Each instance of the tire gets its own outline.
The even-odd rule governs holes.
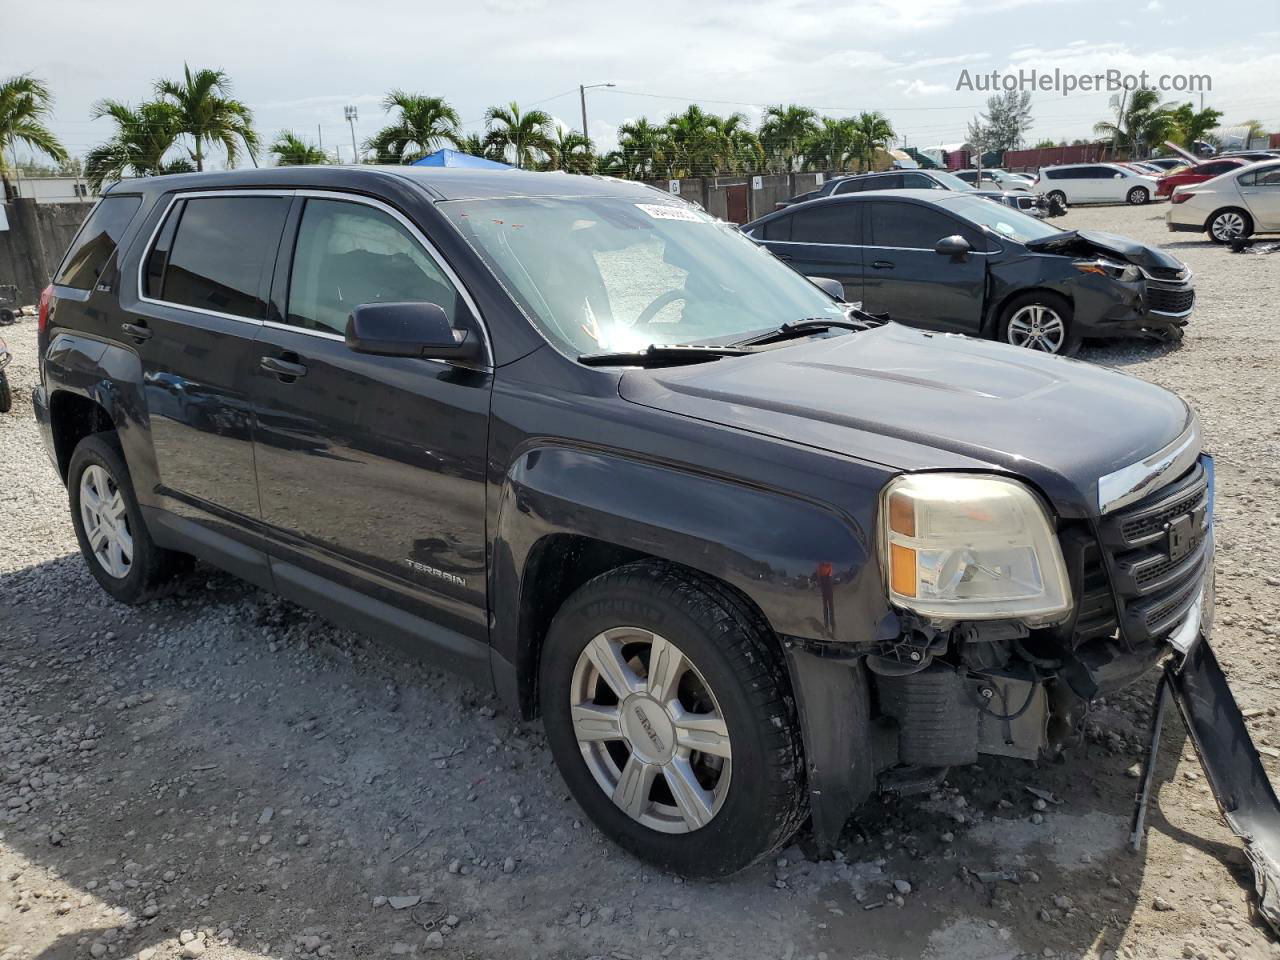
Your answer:
[[[13,310],[6,308],[0,308],[0,326],[6,326],[11,325],[15,322],[16,316]]]
[[[1072,306],[1066,299],[1052,292],[1038,290],[1015,296],[1003,309],[998,329],[998,337],[1001,342],[1063,356],[1074,356],[1080,349],[1082,339],[1075,327]],[[1056,338],[1052,332],[1058,328],[1061,332]],[[1041,333],[1035,337],[1037,326]]]
[[[144,523],[121,448],[114,433],[97,433],[84,438],[74,450],[69,464],[67,483],[72,520],[81,551],[92,574],[104,590],[116,600],[129,604],[139,604],[170,593],[194,563],[190,556],[161,548],[154,543]],[[102,506],[96,513],[86,496],[90,489],[97,493]],[[86,514],[98,517],[99,521],[92,532],[86,530]],[[91,545],[90,534],[97,534],[98,549]],[[130,542],[126,561],[124,538]],[[123,522],[124,539],[118,535]]]
[[[1067,199],[1065,193],[1060,190],[1055,190],[1050,192],[1046,195],[1046,199],[1050,202],[1056,202],[1065,208],[1067,204]]]
[[[684,876],[710,878],[731,875],[785,845],[809,813],[799,724],[782,653],[766,622],[737,595],[709,577],[662,562],[641,561],[599,575],[570,596],[554,617],[541,656],[539,687],[544,726],[554,758],[574,798],[606,835],[642,861]],[[648,671],[655,656],[669,669]],[[661,683],[656,700],[647,695],[653,683]],[[642,790],[623,791],[622,783],[644,785]],[[699,737],[707,752],[688,746]],[[613,692],[620,686],[631,691],[622,699]],[[696,791],[684,789],[694,776]],[[630,795],[631,812],[621,806]]]
[[[1126,202],[1131,205],[1146,205],[1150,200],[1150,193],[1145,187],[1136,187],[1127,192],[1126,198]]]
[[[8,413],[12,406],[12,394],[10,385],[6,374],[0,370],[0,413]]]
[[[1206,220],[1205,230],[1211,241],[1221,244],[1227,244],[1233,239],[1243,239],[1252,235],[1254,226],[1251,216],[1245,211],[1238,208],[1225,208],[1215,212]]]

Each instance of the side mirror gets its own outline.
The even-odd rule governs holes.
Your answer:
[[[809,277],[810,281],[834,299],[841,302],[845,300],[845,295],[843,285],[838,281],[830,278],[822,277]]]
[[[935,246],[935,252],[940,255],[946,256],[956,259],[966,259],[972,249],[969,243],[961,235],[953,235],[940,239]]]
[[[376,303],[358,305],[348,319],[345,337],[346,346],[354,352],[376,355],[467,362],[474,362],[484,357],[481,345],[473,334],[453,328],[444,309],[433,303],[422,301]]]

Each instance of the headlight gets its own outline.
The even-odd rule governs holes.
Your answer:
[[[1125,264],[1099,258],[1094,260],[1079,260],[1073,261],[1073,266],[1082,273],[1093,273],[1127,282],[1134,282],[1141,278],[1141,272],[1137,266],[1130,264]]]
[[[881,558],[892,603],[931,618],[953,620],[1021,619],[1033,625],[1061,621],[1072,607],[1071,592],[1058,540],[1042,502],[1022,483],[994,476],[936,473],[903,475],[886,486],[881,502]]]

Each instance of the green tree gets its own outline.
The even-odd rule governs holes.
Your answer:
[[[606,170],[613,175],[636,179],[654,178],[669,175],[671,167],[669,131],[664,127],[654,125],[642,116],[637,120],[622,124],[618,129],[619,149],[606,156],[604,165]]]
[[[1165,108],[1164,112],[1168,119],[1169,139],[1190,150],[1196,141],[1207,141],[1212,130],[1219,126],[1223,114],[1219,110],[1208,108],[1197,111],[1192,103],[1188,102],[1179,105]]]
[[[221,147],[225,154],[227,167],[234,167],[239,159],[241,145],[251,158],[256,158],[259,145],[258,136],[252,125],[252,111],[242,102],[231,97],[231,80],[223,70],[201,69],[193,72],[185,63],[182,80],[160,80],[154,85],[157,98],[174,106],[179,113],[181,134],[192,139],[190,154],[197,171],[204,171],[205,145]]]
[[[834,118],[825,116],[820,118],[820,128],[810,135],[801,145],[805,168],[813,170],[843,170],[860,153],[860,140],[852,118]]]
[[[387,95],[382,104],[385,112],[400,111],[397,120],[380,130],[366,142],[365,149],[373,152],[380,163],[411,163],[446,145],[456,147],[460,145],[459,116],[454,108],[443,98],[394,90]]]
[[[540,159],[554,155],[556,143],[552,131],[552,120],[549,114],[541,110],[521,111],[517,103],[513,101],[507,106],[495,106],[488,109],[485,116],[487,130],[486,144],[497,150],[518,168],[522,169],[536,166]]]
[[[723,118],[712,114],[710,118],[711,135],[719,140],[719,159],[717,172],[740,173],[763,169],[765,161],[765,151],[758,135],[750,129],[748,119],[744,114],[736,112]]]
[[[792,104],[770,106],[765,111],[759,131],[759,137],[767,156],[775,166],[786,172],[793,170],[796,159],[800,154],[802,145],[820,130],[816,111],[807,107]]]
[[[858,154],[863,159],[866,169],[870,169],[877,149],[887,149],[888,145],[896,136],[895,132],[887,118],[879,110],[859,113],[853,120],[853,129],[856,137]]]
[[[1001,152],[1018,148],[1022,144],[1024,135],[1032,125],[1030,92],[1006,91],[987,99],[987,113],[978,115],[970,124],[968,130],[968,139],[976,145],[980,144],[983,151]]]
[[[1109,103],[1116,114],[1116,120],[1098,122],[1094,127],[1094,133],[1110,138],[1118,151],[1127,152],[1132,156],[1149,155],[1152,148],[1170,137],[1172,133],[1172,120],[1168,107],[1160,105],[1158,92],[1147,88],[1141,88],[1125,95],[1113,95]]]
[[[573,173],[588,174],[595,172],[596,160],[593,142],[587,137],[566,127],[561,127],[557,129],[553,148],[550,155],[551,167]]]
[[[267,150],[276,158],[277,165],[282,166],[327,164],[329,160],[328,155],[320,148],[306,141],[290,130],[281,130]]]
[[[16,144],[22,144],[60,163],[68,161],[67,151],[45,124],[52,107],[53,100],[47,85],[29,74],[24,74],[11,77],[0,83],[0,179],[3,183],[3,199],[9,195],[9,175],[4,166],[6,157]]]
[[[104,99],[93,105],[91,112],[92,119],[110,118],[117,128],[110,139],[89,151],[85,157],[85,176],[92,188],[99,191],[104,182],[126,178],[193,171],[195,167],[185,158],[167,159],[183,132],[183,119],[177,107],[168,102],[150,101],[142,103],[135,109],[119,101]]]

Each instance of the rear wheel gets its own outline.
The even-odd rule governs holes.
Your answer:
[[[1249,214],[1242,210],[1234,208],[1229,208],[1215,212],[1206,223],[1206,230],[1211,240],[1217,243],[1226,244],[1233,240],[1246,238],[1253,233],[1253,223]]]
[[[1150,193],[1145,187],[1136,187],[1127,192],[1126,201],[1131,205],[1144,205],[1150,201]]]
[[[1070,356],[1079,351],[1081,338],[1075,333],[1071,304],[1060,296],[1047,291],[1033,291],[1013,298],[1003,311],[1000,327],[1000,339],[1012,345],[1043,352]]]
[[[717,877],[737,872],[787,842],[807,814],[799,728],[782,655],[766,624],[743,600],[709,577],[659,562],[638,562],[601,575],[573,593],[556,615],[547,636],[540,667],[540,700],[551,751],[575,799],[605,834],[640,859],[687,876]]]
[[[157,547],[146,529],[119,444],[113,433],[99,433],[88,436],[78,444],[70,461],[67,480],[73,523],[80,547],[92,574],[105,591],[117,600],[132,604],[144,602],[169,592],[182,574],[191,569],[192,557]]]

